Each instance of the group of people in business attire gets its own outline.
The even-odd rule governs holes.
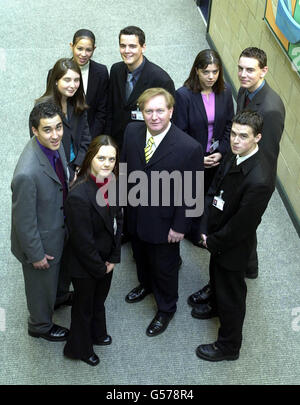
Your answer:
[[[79,359],[94,367],[100,360],[94,350],[94,345],[108,345],[113,343],[106,326],[105,305],[115,264],[120,262],[122,237],[130,238],[139,284],[124,297],[127,303],[139,302],[151,293],[157,303],[157,312],[145,331],[150,338],[164,332],[174,315],[178,298],[178,273],[181,263],[180,242],[185,237],[211,253],[209,284],[188,297],[188,303],[193,307],[192,316],[202,320],[219,316],[220,326],[216,342],[197,347],[197,357],[210,361],[233,360],[238,358],[242,340],[242,329],[246,304],[246,277],[257,278],[256,229],[275,187],[276,165],[284,123],[285,111],[281,99],[268,85],[264,78],[268,70],[265,52],[257,48],[248,48],[242,52],[238,64],[238,75],[241,85],[237,101],[237,113],[235,117],[230,86],[224,81],[222,62],[217,52],[210,49],[203,50],[196,57],[188,78],[177,92],[169,74],[145,57],[145,34],[139,27],[129,26],[119,32],[119,44],[122,61],[114,64],[109,75],[106,66],[91,60],[96,46],[95,35],[85,28],[76,32],[71,43],[72,57],[58,60],[48,74],[45,93],[35,101],[29,120],[31,138],[19,159],[12,179],[12,252],[22,264],[29,317],[28,335],[54,341],[65,341],[64,354],[67,358]],[[181,206],[176,203],[173,187],[167,207],[160,199],[158,204],[130,204],[130,197],[123,208],[110,200],[112,188],[118,189],[119,163],[126,163],[127,175],[142,172],[149,186],[147,190],[148,201],[152,201],[151,177],[155,173],[192,173],[192,189],[197,188],[196,174],[204,170],[205,213],[194,218],[185,215],[189,207],[183,197]],[[53,311],[63,305],[72,305],[70,330],[52,322]],[[128,196],[134,192],[135,183],[128,183]],[[70,292],[71,281],[75,292]]]

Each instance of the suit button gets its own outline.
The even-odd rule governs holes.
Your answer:
[[[59,191],[63,191],[63,188],[60,188]]]
[[[60,210],[63,210],[64,207],[62,206],[61,205]]]
[[[62,225],[62,229],[65,229],[65,225]]]

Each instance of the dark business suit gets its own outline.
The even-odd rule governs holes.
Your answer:
[[[87,112],[85,111],[80,114],[75,114],[74,107],[69,101],[67,104],[67,117],[63,117],[64,136],[62,141],[64,148],[67,160],[70,168],[74,170],[77,166],[81,166],[85,157],[86,152],[91,141],[91,137],[88,125],[87,118]],[[73,148],[75,156],[74,160],[70,162],[71,143],[73,143]]]
[[[216,175],[205,199],[205,209],[199,232],[207,235],[207,246],[211,254],[210,267],[210,280],[212,292],[210,303],[213,309],[218,314],[220,321],[220,327],[217,342],[217,346],[226,354],[238,354],[242,341],[242,329],[245,313],[247,288],[244,278],[257,227],[272,195],[273,189],[269,171],[265,169],[265,164],[262,154],[258,152],[237,166],[232,166],[236,158],[230,151],[222,163]],[[222,211],[211,204],[215,196],[219,196],[222,189],[222,197],[225,202]]]
[[[275,188],[277,170],[277,161],[279,153],[280,142],[284,127],[285,113],[285,107],[279,95],[265,82],[264,86],[262,88],[252,99],[245,109],[259,112],[263,118],[263,123],[262,138],[259,143],[259,147],[264,156],[271,174],[271,180],[274,190]],[[250,274],[256,272],[258,268],[258,261],[256,248],[257,246],[257,238],[255,237],[253,245],[253,249],[248,266]],[[237,100],[237,112],[244,110],[246,93],[246,89],[241,87],[239,90]]]
[[[207,147],[208,125],[207,116],[201,93],[196,93],[184,86],[176,90],[176,101],[174,111],[173,120],[174,124],[198,141],[202,146],[204,153]],[[224,156],[230,149],[230,143],[229,141],[233,114],[234,114],[231,88],[226,84],[225,90],[219,94],[215,94],[215,117],[213,131],[213,138],[215,141],[219,140],[219,145],[215,152],[220,152]]]
[[[111,67],[110,76],[108,102],[108,124],[107,129],[108,133],[112,135],[120,147],[122,146],[124,133],[127,124],[132,121],[130,112],[137,109],[137,99],[146,89],[154,87],[161,87],[165,89],[175,96],[175,89],[173,81],[168,74],[161,68],[144,57],[145,59],[145,64],[138,80],[134,87],[132,92],[128,100],[126,100],[125,88],[128,70],[126,64],[123,62],[116,63]]]
[[[70,333],[64,352],[76,358],[87,358],[93,354],[93,341],[106,337],[107,333],[106,328],[105,308],[104,303],[109,291],[112,276],[112,272],[106,274],[106,267],[105,262],[120,263],[120,245],[122,221],[121,209],[114,207],[100,206],[97,201],[102,195],[95,182],[90,178],[85,182],[75,184],[69,194],[65,205],[66,219],[69,235],[69,241],[67,255],[74,288],[74,297]],[[117,227],[114,231],[114,221]]]
[[[90,108],[87,111],[87,118],[90,132],[92,139],[95,137],[104,133],[107,115],[107,98],[109,78],[108,73],[107,67],[104,65],[96,62],[90,59],[90,61],[88,78],[86,96],[86,102]],[[47,83],[48,83],[52,70],[51,68],[48,73],[47,79]]]
[[[259,144],[261,152],[263,153],[267,161],[272,174],[274,189],[275,185],[277,168],[277,161],[279,153],[280,143],[281,137],[284,129],[285,111],[284,105],[279,95],[265,82],[264,86],[262,88],[254,97],[247,106],[248,107],[244,108],[245,102],[245,97],[246,89],[241,87],[239,90],[237,100],[237,113],[245,109],[259,112],[263,118],[263,123],[262,138]]]
[[[86,95],[86,102],[89,106],[89,109],[87,111],[88,122],[91,135],[92,139],[93,138],[104,133],[107,115],[107,99],[109,78],[108,73],[107,67],[105,65],[95,62],[91,59],[89,68],[88,83]]]
[[[146,165],[144,149],[146,141],[146,126],[144,122],[129,123],[125,131],[121,162],[127,162],[128,177],[134,171],[143,172],[148,182],[147,194],[149,206],[131,206],[129,201],[127,211],[128,231],[132,238],[132,245],[137,267],[138,278],[141,284],[149,291],[153,291],[158,308],[158,312],[170,314],[176,312],[176,304],[178,297],[178,279],[179,243],[168,243],[168,235],[170,228],[177,232],[185,234],[189,230],[191,219],[186,217],[186,211],[185,198],[180,206],[176,206],[174,200],[174,185],[171,181],[170,203],[164,207],[160,199],[157,206],[151,205],[151,197],[155,195],[151,188],[151,177],[154,172],[162,172],[171,173],[177,170],[183,177],[183,171],[192,171],[195,176],[195,171],[203,171],[203,152],[200,144],[172,124],[169,130]],[[129,183],[128,187],[130,196],[133,185]],[[162,191],[160,186],[159,194],[161,199]],[[182,196],[185,185],[183,184]]]

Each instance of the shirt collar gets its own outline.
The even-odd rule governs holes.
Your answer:
[[[250,100],[252,100],[255,95],[260,91],[265,84],[265,80],[263,80],[263,81],[259,87],[253,92],[249,92],[247,89],[246,93],[246,97],[247,95]]]
[[[155,148],[157,148],[169,130],[171,126],[171,122],[170,122],[167,128],[161,133],[157,135],[153,136],[154,144]],[[152,136],[148,129],[147,130],[146,140],[146,144],[151,136]]]
[[[246,160],[252,156],[256,153],[257,153],[259,149],[258,145],[256,145],[256,147],[252,152],[245,156],[241,157],[238,154],[236,157],[236,164],[238,165],[242,163]]]
[[[128,70],[127,69],[127,73],[131,73],[135,79],[139,74],[140,74],[145,64],[145,57],[143,57],[143,61],[142,62],[136,69],[131,72]]]

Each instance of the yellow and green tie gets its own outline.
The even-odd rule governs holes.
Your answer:
[[[154,148],[152,148],[153,143],[154,145],[154,140],[152,136],[151,136],[148,141],[146,147],[144,148],[145,154],[145,159],[147,164],[149,160],[154,152]]]

